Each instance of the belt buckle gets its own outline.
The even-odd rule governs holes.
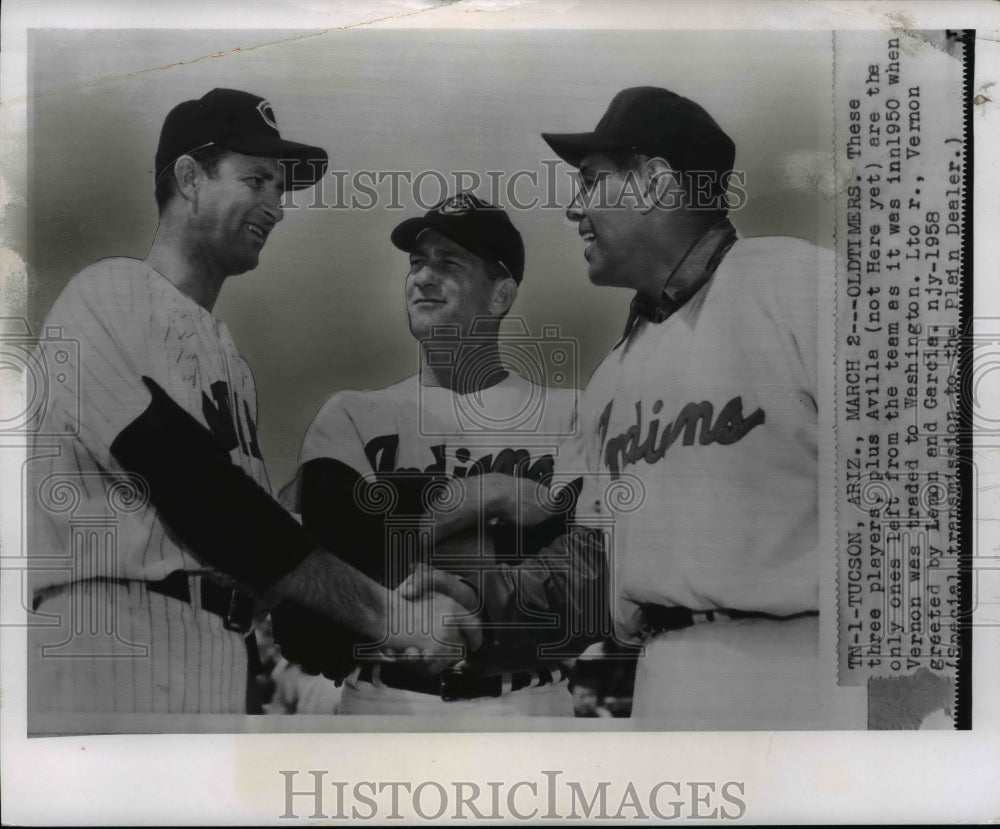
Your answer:
[[[249,633],[252,627],[255,602],[253,594],[239,588],[233,588],[230,593],[229,608],[223,620],[225,629],[236,633],[245,634]]]
[[[452,701],[474,699],[484,695],[478,692],[479,676],[473,672],[457,666],[453,666],[443,670],[440,675],[440,696],[443,701]],[[500,694],[492,694],[493,697]]]
[[[443,670],[440,675],[440,698],[446,702],[459,700],[467,697],[462,686],[468,684],[468,676],[466,672],[460,668],[452,667],[448,667]]]

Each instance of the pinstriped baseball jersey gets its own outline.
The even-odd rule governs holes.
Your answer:
[[[616,514],[614,558],[618,622],[627,633],[635,633],[638,604],[674,605],[699,610],[727,608],[784,615],[818,608],[818,568],[816,284],[833,265],[830,254],[797,239],[775,237],[737,240],[714,274],[689,301],[659,324],[642,318],[596,370],[580,400],[580,436],[572,457],[560,458],[560,472],[601,471],[605,481],[637,475],[645,490],[644,504],[633,512]],[[606,514],[607,507],[592,478],[587,478],[577,514]]]
[[[134,486],[109,451],[118,434],[146,410],[152,398],[141,378],[152,379],[231,450],[230,456],[259,486],[270,489],[256,437],[256,395],[253,377],[223,324],[141,261],[119,258],[100,261],[74,277],[55,303],[45,325],[60,327],[62,337],[79,343],[80,376],[78,396],[54,384],[40,433],[66,435],[58,439],[38,438],[30,475],[37,495],[33,504],[29,553],[66,558],[65,568],[32,570],[38,613],[60,622],[56,627],[32,626],[29,635],[29,689],[33,713],[245,713],[248,655],[242,635],[225,629],[221,617],[201,610],[197,579],[189,579],[190,603],[149,591],[144,582],[160,580],[176,570],[210,572],[167,528],[152,505],[127,498]],[[92,580],[100,577],[130,580],[117,585]]]
[[[205,713],[231,714],[246,713],[247,651],[241,635],[225,630],[221,617],[200,611],[194,605],[148,591],[143,583],[133,582],[110,585],[87,581],[51,597],[40,606],[40,612],[64,620],[59,628],[32,627],[29,634],[29,712],[40,715],[58,712],[112,713]],[[87,630],[69,635],[73,620],[82,610],[106,616],[109,602],[114,609],[114,638]]]
[[[151,378],[231,449],[231,460],[269,492],[269,483],[256,436],[257,401],[253,375],[223,324],[158,273],[139,260],[112,257],[82,270],[67,286],[51,310],[45,326],[59,326],[62,337],[79,342],[80,368],[79,396],[66,390],[71,386],[53,385],[41,433],[68,435],[56,441],[40,438],[39,443],[55,443],[58,453],[32,465],[39,493],[31,548],[41,555],[71,550],[72,524],[83,515],[108,516],[115,524],[115,550],[77,549],[69,571],[51,570],[35,573],[35,589],[73,579],[103,576],[141,580],[159,580],[175,570],[205,570],[204,565],[169,532],[151,505],[135,510],[116,510],[113,489],[125,479],[109,448],[117,435],[148,407],[151,397],[141,377]],[[72,487],[80,500],[73,510],[52,509],[50,492],[57,485]]]

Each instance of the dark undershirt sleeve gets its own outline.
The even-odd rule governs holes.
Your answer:
[[[378,491],[368,490],[370,484],[352,467],[331,458],[319,458],[306,462],[300,470],[300,502],[303,527],[326,548],[336,547],[341,558],[379,583],[395,586],[385,555],[385,511],[378,508],[382,502]],[[354,631],[294,602],[284,601],[271,612],[274,635],[286,659],[299,664],[306,673],[322,675],[339,682],[351,673],[357,661],[354,655],[355,646],[364,642]]]
[[[142,477],[148,486],[150,499],[168,527],[199,559],[245,585],[263,592],[299,565],[317,545],[301,526],[263,489],[232,461],[228,451],[214,434],[169,397],[158,384],[146,377],[142,378],[153,398],[146,410],[114,439],[110,451],[124,470]]]

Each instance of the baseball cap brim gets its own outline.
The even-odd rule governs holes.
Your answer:
[[[498,252],[489,248],[475,232],[463,234],[462,227],[435,213],[431,213],[422,217],[416,217],[405,220],[392,231],[390,238],[392,242],[398,249],[409,253],[415,250],[418,238],[425,230],[434,230],[473,254],[488,262],[498,262],[517,283],[521,283],[523,276],[523,246],[519,261],[504,261],[498,257]]]
[[[313,186],[325,175],[329,157],[324,149],[279,138],[273,135],[259,133],[250,135],[242,135],[229,139],[215,140],[217,145],[245,155],[272,158],[285,162],[286,190],[299,190]]]
[[[399,249],[405,252],[412,252],[416,245],[417,237],[426,230],[433,229],[470,251],[484,258],[490,259],[488,255],[484,256],[478,249],[475,239],[466,239],[460,232],[456,232],[456,227],[445,219],[434,214],[421,217],[416,217],[405,220],[392,231],[390,238],[393,244]]]
[[[630,149],[631,145],[594,131],[595,132],[563,134],[542,133],[542,137],[546,142],[559,157],[574,167],[579,167],[583,159],[588,155],[598,152],[611,152]]]

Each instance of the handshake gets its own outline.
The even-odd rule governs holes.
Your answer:
[[[460,577],[419,563],[410,575],[388,598],[388,624],[384,641],[379,644],[379,655],[386,660],[407,662],[419,673],[430,676],[438,674],[445,668],[468,659],[483,646],[483,636],[480,600],[475,590]]]
[[[383,659],[411,661],[419,673],[434,675],[450,665],[466,660],[482,648],[485,604],[480,593],[488,570],[493,567],[493,554],[488,538],[479,532],[481,523],[499,520],[522,527],[536,525],[552,517],[550,498],[547,488],[532,481],[495,472],[462,481],[453,479],[438,488],[427,515],[433,522],[436,561],[477,569],[480,583],[476,588],[467,580],[448,571],[418,564],[409,576],[390,596],[389,622],[386,639],[380,650]]]
[[[476,672],[496,673],[534,664],[540,645],[565,641],[561,628],[578,629],[591,614],[589,593],[600,594],[604,588],[605,558],[599,541],[583,539],[571,544],[559,504],[555,504],[545,485],[492,472],[471,480],[452,480],[443,485],[428,510],[435,546],[431,564],[444,564],[445,570],[420,563],[394,591],[373,583],[371,593],[352,596],[349,613],[342,611],[338,620],[294,600],[282,602],[271,611],[275,635],[285,657],[311,674],[321,673],[331,679],[342,680],[361,662],[386,661],[406,663],[416,674],[435,676],[451,666],[469,662]],[[532,544],[528,555],[519,546],[515,560],[494,556],[492,544],[497,532],[483,533],[484,526],[500,522],[520,532],[544,531],[552,546]],[[558,528],[545,528],[552,521],[560,522]]]

